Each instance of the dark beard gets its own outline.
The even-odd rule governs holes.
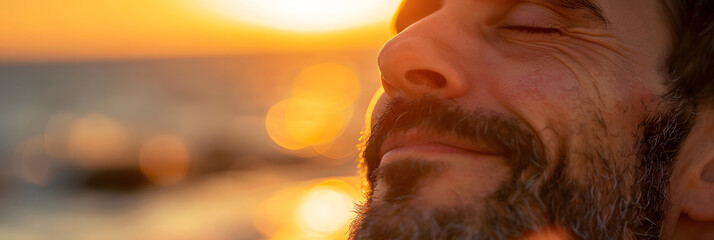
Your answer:
[[[359,215],[352,227],[350,239],[511,239],[553,224],[560,226],[574,239],[658,239],[661,232],[670,170],[678,146],[690,126],[689,116],[686,112],[662,111],[668,113],[646,118],[641,125],[642,130],[637,155],[639,166],[623,169],[616,168],[599,147],[588,149],[577,156],[591,159],[600,169],[595,176],[590,176],[587,186],[567,175],[568,155],[561,154],[552,172],[545,173],[547,162],[543,154],[543,146],[534,133],[517,120],[486,112],[465,112],[447,102],[431,98],[422,98],[414,101],[396,100],[390,103],[367,140],[363,154],[363,160],[372,191],[379,178],[390,187],[383,202],[373,202],[369,191],[367,201],[358,210]],[[444,166],[416,159],[397,162],[378,168],[380,158],[378,150],[385,137],[392,132],[404,131],[417,127],[465,138],[474,138],[504,147],[510,154],[506,156],[512,174],[498,190],[486,198],[480,210],[470,204],[424,210],[406,203],[414,195],[420,184],[442,171]],[[628,180],[623,177],[632,175],[634,179]]]

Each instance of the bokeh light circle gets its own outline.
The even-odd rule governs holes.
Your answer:
[[[168,185],[173,184],[184,178],[188,170],[189,160],[189,154],[185,143],[180,137],[172,135],[158,135],[152,137],[145,141],[141,147],[139,157],[139,166],[141,170],[147,178],[156,184],[163,185]]]
[[[309,232],[326,233],[331,233],[337,231],[349,222],[353,215],[352,210],[353,201],[350,196],[339,189],[330,187],[321,186],[310,190],[304,197],[302,204],[298,209],[298,222],[302,228]]]
[[[44,185],[50,182],[53,177],[53,164],[49,155],[47,155],[44,149],[44,140],[43,136],[36,136],[26,140],[17,147],[14,165],[15,172],[20,178],[27,182],[39,185]]]
[[[113,119],[101,114],[91,114],[77,120],[70,129],[67,141],[67,148],[69,156],[74,160],[76,164],[82,167],[90,169],[98,169],[115,167],[123,163],[120,158],[126,148],[128,133],[126,128]]]
[[[311,146],[321,155],[336,155],[329,151],[332,146],[343,146],[334,142],[352,118],[354,109],[353,104],[360,94],[360,81],[355,71],[345,65],[334,63],[321,63],[308,66],[302,69],[293,82],[291,90],[292,97],[277,103],[267,112],[265,124],[268,134],[273,141],[283,148],[290,150],[306,149]]]
[[[332,102],[292,98],[280,102],[273,106],[269,111],[266,117],[266,128],[271,139],[279,145],[287,149],[301,149],[313,145],[326,143],[334,139],[341,131],[345,121],[345,113]]]

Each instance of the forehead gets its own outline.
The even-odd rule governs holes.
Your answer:
[[[449,4],[456,5],[462,5],[477,13],[485,10],[476,8],[482,3],[496,4],[503,6],[514,6],[520,3],[528,2],[545,5],[559,11],[568,13],[591,23],[590,25],[603,27],[610,36],[627,50],[640,53],[650,59],[659,59],[666,54],[670,40],[670,33],[668,20],[664,5],[663,0],[404,0],[395,17],[394,27],[398,33],[405,28],[417,21],[441,9],[445,5]],[[506,14],[506,11],[499,14]]]
[[[403,0],[395,19],[395,27],[398,32],[412,23],[438,10],[445,4],[457,4],[468,5],[472,3],[485,2],[495,3],[501,5],[513,5],[524,2],[532,2],[567,11],[598,24],[605,26],[613,24],[641,24],[643,21],[631,22],[629,20],[638,19],[647,21],[651,24],[664,26],[665,13],[663,6],[663,0],[552,0]]]

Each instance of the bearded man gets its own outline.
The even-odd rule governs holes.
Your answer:
[[[701,0],[405,0],[395,22],[398,34],[384,46],[378,58],[384,92],[372,112],[371,130],[365,138],[362,161],[367,183],[367,201],[360,207],[350,235],[351,239],[539,239],[545,236],[560,239],[714,239],[714,123],[707,113],[714,105],[714,66],[711,60],[714,53],[714,2]],[[694,124],[696,132],[679,148]]]

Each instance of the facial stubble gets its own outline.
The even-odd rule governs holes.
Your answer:
[[[657,239],[662,229],[661,225],[666,204],[666,191],[671,165],[679,143],[687,131],[689,124],[687,114],[675,111],[664,111],[644,119],[640,126],[642,134],[632,157],[639,160],[635,167],[623,168],[612,165],[614,154],[603,154],[607,149],[599,144],[590,144],[589,148],[578,151],[578,156],[572,156],[565,152],[558,155],[558,159],[546,160],[543,145],[535,133],[519,120],[495,113],[478,110],[467,112],[443,100],[425,97],[411,101],[396,99],[390,103],[367,139],[362,157],[371,191],[379,181],[387,186],[386,198],[376,203],[372,198],[372,191],[368,192],[367,201],[358,208],[359,217],[352,224],[351,239],[511,239],[550,225],[561,226],[574,239]],[[507,161],[511,174],[498,190],[485,198],[474,197],[474,203],[424,209],[408,201],[418,197],[418,188],[447,168],[442,164],[415,159],[405,160],[379,167],[379,148],[387,135],[415,128],[501,146],[508,150]],[[573,178],[568,171],[573,157],[586,158],[600,170],[587,177],[591,182],[586,184]],[[634,176],[630,180],[623,176]]]

